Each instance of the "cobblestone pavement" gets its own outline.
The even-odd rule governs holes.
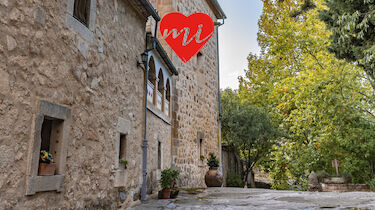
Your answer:
[[[375,209],[375,193],[371,192],[359,192],[337,193],[309,192],[287,191],[282,191],[259,189],[225,188],[209,188],[197,194],[193,194],[195,191],[189,193],[185,191],[180,192],[178,198],[173,200],[149,200],[142,204],[131,208],[135,210],[140,209]]]

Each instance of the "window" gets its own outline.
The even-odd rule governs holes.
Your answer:
[[[200,139],[199,147],[200,151],[200,156],[204,155],[203,144],[203,139]]]
[[[155,95],[156,79],[155,64],[154,59],[151,55],[151,57],[149,61],[149,65],[148,80],[148,84],[147,82],[148,88],[148,95],[147,93],[148,100],[150,103],[155,104]]]
[[[171,96],[170,89],[170,81],[171,80],[167,79],[166,90],[166,99],[169,103],[170,101]]]
[[[197,134],[197,149],[198,147],[197,154],[199,155],[198,158],[201,159],[202,155],[203,157],[205,153],[204,152],[204,133],[200,131],[198,131]]]
[[[43,150],[49,152],[52,156],[56,165],[56,170],[60,169],[59,168],[58,166],[59,162],[58,157],[59,159],[59,152],[61,152],[57,149],[60,147],[61,143],[61,139],[62,135],[61,135],[63,127],[63,120],[54,119],[47,116],[45,116],[42,124],[41,135],[41,146],[40,151]],[[60,171],[55,171],[55,174],[59,174],[62,172]],[[38,175],[40,175],[40,169],[39,167]]]
[[[202,65],[203,61],[204,58],[202,53],[200,52],[198,52],[197,57],[197,65]]]
[[[164,80],[163,73],[162,69],[159,70],[158,79],[158,91],[161,93],[163,93],[164,89]]]
[[[157,97],[157,101],[156,99],[157,104],[156,104],[158,109],[162,111],[163,111],[164,105],[163,106],[164,99],[163,101],[164,97],[164,80],[163,73],[162,69],[159,70],[158,79],[158,86]]]
[[[93,43],[94,39],[93,31],[95,30],[96,12],[96,0],[67,0],[67,9],[66,22],[67,26],[78,34],[82,36],[84,39],[90,43]]]
[[[69,108],[45,101],[40,101],[37,108],[38,112],[35,117],[33,129],[33,137],[29,147],[29,151],[30,157],[28,161],[26,184],[26,195],[32,195],[37,192],[48,191],[61,191],[63,185],[66,163],[66,158],[69,135],[70,130],[71,112]],[[55,175],[45,176],[41,176],[40,165],[40,154],[41,150],[45,150],[51,153],[56,167],[51,173]]]
[[[88,27],[90,10],[90,1],[92,0],[75,0],[74,3],[74,7],[73,16],[83,24]]]
[[[115,171],[114,175],[115,177],[114,182],[114,186],[117,187],[123,187],[128,186],[129,182],[128,181],[128,170],[124,170],[131,167],[135,165],[136,164],[135,160],[131,160],[127,159],[128,151],[133,146],[128,142],[131,142],[131,139],[129,138],[129,134],[131,131],[131,121],[121,117],[118,117],[117,123],[117,127],[116,129],[117,133],[115,139],[116,145],[115,149],[117,150],[113,153],[113,157],[115,161],[114,164]]]
[[[122,134],[120,134],[120,139],[119,156],[119,165],[120,169],[126,169],[128,164],[128,162],[126,158],[126,149],[127,151],[126,144],[126,135]]]
[[[164,111],[167,116],[169,116],[170,110],[170,104],[171,104],[170,102],[171,98],[170,81],[171,80],[167,79],[166,88],[166,98],[164,107]]]
[[[160,169],[162,168],[161,164],[162,162],[161,158],[162,160],[162,152],[161,143],[162,142],[158,141],[158,169]]]

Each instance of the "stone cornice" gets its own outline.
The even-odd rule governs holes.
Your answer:
[[[128,0],[142,16],[147,19],[150,15],[151,16],[157,21],[160,21],[161,19],[157,12],[152,5],[148,0]]]
[[[214,13],[216,17],[216,18],[221,19],[225,19],[227,18],[223,10],[217,0],[206,0],[206,1]]]

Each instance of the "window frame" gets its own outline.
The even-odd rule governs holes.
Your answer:
[[[120,160],[123,159],[128,161],[127,158],[128,149],[127,140],[128,134],[125,134],[120,132],[119,139],[119,150],[118,154],[119,154],[118,158],[119,162],[118,169],[121,170],[126,170],[127,168],[128,167],[123,164],[124,163],[120,163]]]
[[[66,23],[68,26],[70,28],[77,33],[83,37],[88,41],[91,43],[93,42],[94,36],[93,32],[95,31],[96,11],[97,6],[96,5],[96,1],[98,0],[90,0],[90,4],[88,21],[87,25],[84,24],[76,18],[74,16],[74,6],[75,0],[68,0],[67,9],[66,19]]]
[[[173,88],[174,79],[172,73],[165,69],[167,68],[164,62],[160,57],[155,51],[151,51],[148,58],[149,62],[149,71],[152,71],[152,77],[149,73],[149,79],[148,77],[146,86],[150,84],[154,85],[153,92],[153,101],[151,102],[149,98],[147,99],[147,109],[156,116],[171,126],[172,117],[173,95],[173,91],[172,86]],[[169,104],[169,108],[166,112],[165,106],[166,96],[167,95],[166,90],[166,84],[168,80],[170,88],[169,93],[170,99]],[[158,91],[162,95],[161,100],[161,108],[158,108],[157,103],[157,95]],[[162,78],[158,78],[160,73],[162,74]],[[159,91],[160,86],[162,88],[162,92]],[[149,93],[147,93],[147,98],[149,97]],[[159,84],[160,79],[163,81]],[[153,72],[155,68],[155,74]]]
[[[33,120],[32,131],[32,135],[29,147],[28,161],[26,175],[26,195],[33,195],[37,192],[50,191],[55,191],[60,192],[63,186],[66,166],[66,159],[68,143],[71,126],[71,110],[70,108],[42,100],[40,100],[38,104],[37,113]],[[57,175],[49,176],[39,176],[38,174],[41,142],[41,131],[44,118],[51,118],[63,121],[61,135],[59,139],[58,153],[55,159],[57,167],[56,169]]]
[[[129,137],[130,139],[131,125],[132,127],[131,121],[121,117],[118,117],[116,131],[116,146],[114,154],[115,154],[114,161],[115,159],[114,168],[114,187],[118,188],[119,187],[123,187],[127,186],[128,182],[128,169],[132,167],[130,160],[126,159],[128,160],[128,164],[127,169],[121,167],[119,160],[120,154],[120,139],[121,135],[125,135],[125,143],[126,143],[125,147],[127,151],[125,151],[125,155],[127,159],[128,157],[129,146],[131,146]]]
[[[204,149],[205,137],[204,132],[200,131],[197,131],[197,141],[196,139],[197,143],[198,151],[197,150],[198,154],[198,159],[200,159],[200,156],[203,155],[204,157],[205,153],[205,147]]]
[[[85,7],[86,5],[85,11],[86,15],[85,20],[82,20],[79,16],[79,14],[75,14],[76,10],[76,3],[79,1],[77,0],[74,1],[73,13],[73,17],[77,19],[79,21],[84,25],[88,27],[90,22],[89,23],[90,19],[90,15],[91,11],[90,12],[91,5],[90,7],[91,1],[92,0],[83,0],[87,2],[85,3],[88,4],[88,9],[86,4]],[[78,13],[81,11],[77,11]]]
[[[158,140],[157,143],[157,169],[160,170],[163,168],[163,149],[162,142]]]

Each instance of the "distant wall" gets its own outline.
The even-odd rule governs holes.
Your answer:
[[[222,146],[222,150],[223,160],[222,159],[223,168],[224,186],[226,186],[226,180],[228,175],[231,174],[236,174],[241,175],[240,164],[237,160],[233,151],[230,147],[224,146]]]

